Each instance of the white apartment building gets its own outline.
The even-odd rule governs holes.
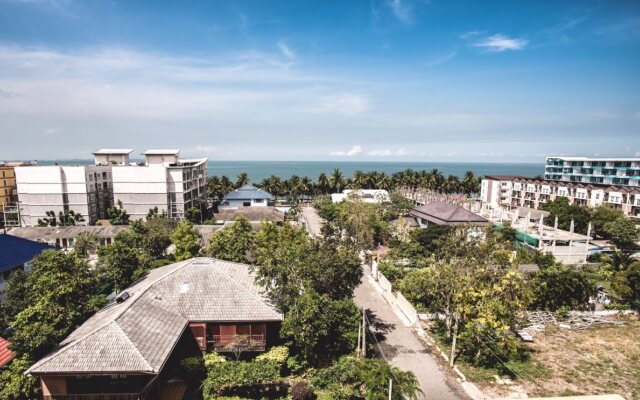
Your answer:
[[[636,188],[640,186],[640,158],[599,158],[555,156],[546,158],[544,178],[548,180],[577,183],[623,186]]]
[[[23,166],[15,168],[16,183],[18,196],[18,206],[21,226],[36,226],[39,219],[45,218],[48,211],[52,211],[57,215],[70,210],[82,215],[85,221],[79,223],[83,225],[93,224],[99,219],[106,218],[106,211],[113,203],[113,199],[111,183],[111,168],[107,166],[59,166]]]
[[[515,176],[487,176],[482,180],[481,189],[481,200],[492,208],[497,209],[503,207],[509,208],[526,207],[537,209],[546,202],[554,200],[558,197],[567,197],[570,204],[576,204],[591,207],[596,207],[602,204],[606,204],[622,211],[626,214],[633,217],[640,217],[640,188],[617,186],[596,185],[535,179]]]
[[[144,153],[145,161],[139,164],[129,162],[129,157],[122,158],[123,163],[117,162],[111,167],[112,175],[114,205],[121,201],[131,219],[144,219],[151,208],[157,207],[159,212],[166,211],[170,218],[182,220],[186,210],[192,207],[200,207],[205,201],[207,158],[180,160],[179,155],[180,151],[176,149],[170,150],[149,150]],[[107,165],[119,159],[119,154],[108,154],[108,149],[94,152],[96,165]]]
[[[144,163],[130,163],[131,149],[102,149],[93,153],[96,165],[72,166],[28,166],[15,168],[16,182],[21,226],[36,226],[39,219],[46,217],[46,211],[53,211],[56,215],[69,209],[84,216],[83,225],[94,224],[99,220],[107,218],[106,209],[120,201],[132,219],[144,219],[151,208],[157,207],[159,212],[166,211],[170,218],[183,219],[185,211],[191,207],[198,207],[205,202],[207,158],[185,160],[179,158],[179,150],[150,150],[144,153],[145,159]]]

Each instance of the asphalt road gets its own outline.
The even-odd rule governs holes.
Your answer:
[[[394,312],[390,305],[369,281],[369,277],[365,276],[360,286],[355,289],[355,302],[360,307],[364,307],[380,345],[381,350],[388,362],[405,371],[410,370],[416,375],[423,393],[421,398],[438,400],[461,399],[469,399],[459,382],[442,369],[438,364],[435,359],[418,339],[410,327],[405,325]]]

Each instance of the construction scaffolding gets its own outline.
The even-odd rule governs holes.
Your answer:
[[[3,228],[8,229],[21,226],[20,221],[20,210],[18,204],[2,204],[2,216]]]

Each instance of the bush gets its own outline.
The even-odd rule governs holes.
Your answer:
[[[265,360],[272,361],[281,366],[282,366],[286,363],[289,356],[289,349],[285,346],[275,346],[268,351],[256,357],[255,360],[258,361]]]
[[[556,266],[545,269],[542,269],[534,276],[532,284],[535,294],[532,307],[545,310],[555,311],[562,307],[567,307],[571,309],[586,308],[590,296],[595,295],[596,291],[595,283],[591,280],[586,272],[575,270],[569,267],[563,266]]]
[[[213,362],[208,365],[208,375],[203,384],[203,393],[205,398],[212,397],[218,394],[224,389],[235,387],[258,385],[265,383],[276,382],[280,380],[280,366],[272,360],[255,360],[250,362],[238,361]]]
[[[212,352],[207,354],[203,357],[205,367],[206,367],[208,371],[213,365],[220,363],[228,361],[225,357],[215,352]]]
[[[311,388],[307,384],[306,382],[302,381],[297,381],[292,385],[291,390],[291,400],[315,400],[317,397]]]

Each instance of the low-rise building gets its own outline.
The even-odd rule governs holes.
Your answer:
[[[229,352],[240,346],[247,352],[260,352],[277,343],[279,326],[284,317],[263,294],[262,289],[256,285],[249,265],[206,258],[196,258],[151,270],[147,275],[120,294],[113,303],[98,312],[67,337],[53,352],[34,364],[26,373],[40,379],[44,399],[73,399],[154,398],[161,392],[168,390],[181,359],[210,351]]]
[[[387,190],[379,189],[346,189],[339,193],[335,193],[331,194],[331,198],[333,203],[338,203],[349,199],[350,198],[357,198],[361,200],[366,203],[377,204],[385,203],[390,201],[390,197]]]
[[[55,248],[46,244],[33,241],[6,234],[0,234],[0,301],[4,300],[3,293],[5,289],[5,280],[14,272],[18,270],[22,270],[27,272],[31,271],[33,260],[45,250],[54,250]]]
[[[44,227],[17,227],[9,230],[7,234],[38,242],[43,243],[63,249],[71,249],[74,247],[76,238],[82,233],[86,233],[96,237],[101,246],[113,243],[118,233],[129,228],[128,226],[108,226],[66,226]]]
[[[585,184],[580,183],[562,182],[516,176],[487,176],[482,180],[481,189],[481,200],[491,208],[497,209],[502,207],[510,209],[520,207],[525,207],[537,209],[543,204],[554,200],[559,197],[566,197],[570,204],[574,204],[591,207],[596,207],[603,204],[622,211],[629,216],[636,217],[640,216],[640,188]]]
[[[425,228],[432,224],[437,225],[465,225],[480,226],[491,225],[488,220],[462,207],[450,203],[435,201],[410,210],[409,214],[415,218],[421,228]]]
[[[241,187],[225,195],[221,203],[218,207],[221,210],[236,209],[246,207],[267,207],[273,196],[269,193],[250,184],[246,184]]]

